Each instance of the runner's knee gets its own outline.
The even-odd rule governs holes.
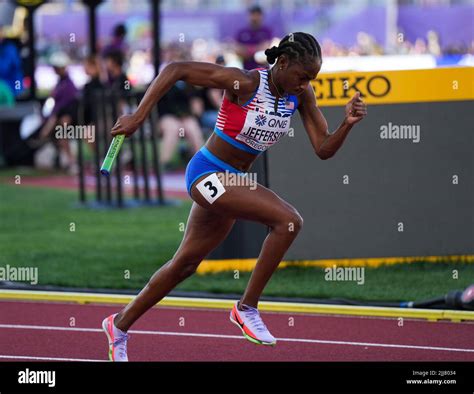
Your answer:
[[[299,233],[303,226],[303,219],[296,209],[286,210],[280,217],[280,219],[274,227],[274,230],[280,233],[286,234],[287,233],[293,234],[295,237]]]

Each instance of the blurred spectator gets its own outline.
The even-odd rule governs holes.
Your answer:
[[[354,49],[353,47],[351,52],[355,52],[355,54],[366,56],[369,55],[379,55],[383,54],[382,48],[378,45],[373,37],[362,31],[357,34],[357,43]]]
[[[428,43],[427,45],[429,53],[435,56],[440,56],[441,54],[441,47],[439,41],[439,37],[438,35],[435,31],[431,30],[427,32],[427,39]]]
[[[107,74],[107,82],[105,86],[106,95],[104,96],[109,100],[113,100],[116,104],[116,110],[117,116],[128,114],[130,111],[128,101],[132,86],[123,68],[124,59],[121,51],[115,50],[107,53],[105,57],[105,66]],[[122,149],[121,158],[124,165],[129,164],[132,158],[132,154],[129,146],[127,145]],[[109,122],[113,123],[115,119],[110,119]]]
[[[415,42],[413,47],[411,48],[410,53],[413,54],[423,54],[427,53],[427,47],[425,42],[422,38],[418,38]]]
[[[180,138],[185,138],[191,146],[192,154],[198,151],[204,143],[202,131],[197,117],[199,115],[196,111],[196,103],[199,98],[199,93],[197,88],[182,81],[177,81],[166,94],[162,97],[158,103],[159,119],[159,129],[162,136],[162,140],[160,144],[160,163],[165,170],[170,168],[170,162],[175,152]],[[163,55],[164,61],[161,67],[162,70],[168,63],[174,61],[184,61],[191,60],[190,52],[183,43],[183,45],[174,43],[165,48]]]
[[[162,68],[169,63],[173,61],[182,61],[189,60],[189,48],[186,47],[184,43],[180,44],[176,43],[171,43],[162,49],[162,61],[163,65],[160,67]]]
[[[100,67],[99,62],[96,56],[92,55],[85,59],[84,64],[84,68],[86,73],[90,79],[84,86],[83,91],[83,118],[85,124],[90,124],[94,122],[95,117],[95,113],[96,107],[94,103],[97,100],[96,93],[102,90],[104,86],[100,79]]]
[[[123,69],[124,65],[124,60],[123,53],[118,50],[110,50],[105,56],[105,65],[107,76],[107,83],[105,84],[106,100],[113,100],[116,104],[116,111],[118,117],[129,113],[128,97],[132,87],[126,74]],[[129,164],[132,157],[132,153],[128,145],[122,149],[121,158],[124,165]],[[116,119],[109,119],[109,121],[112,125]]]
[[[123,70],[123,54],[118,50],[108,52],[105,58],[105,64],[107,75],[107,91],[113,95],[119,100],[118,105],[118,114],[121,115],[127,113],[127,104],[125,98],[131,90],[131,86],[126,74]]]
[[[192,99],[191,103],[193,112],[198,116],[202,127],[211,132],[214,128],[217,118],[218,111],[221,104],[222,96],[224,92],[222,89],[206,88],[198,88],[198,97]],[[225,64],[224,57],[220,55],[216,59],[215,63],[224,66]]]
[[[261,66],[253,59],[256,52],[268,48],[272,35],[272,30],[268,27],[263,25],[263,12],[262,8],[256,5],[251,7],[248,11],[249,21],[249,25],[243,29],[239,30],[235,38],[237,43],[236,53],[243,59],[244,69],[250,70]]]
[[[10,88],[11,92],[16,97],[22,90],[23,81],[22,68],[20,56],[17,46],[12,42],[5,39],[3,35],[3,27],[0,26],[0,80],[4,81],[6,85]]]
[[[62,52],[56,52],[51,57],[49,62],[59,77],[59,81],[51,94],[52,99],[54,99],[54,106],[51,113],[42,127],[40,133],[40,141],[43,141],[49,137],[55,126],[60,126],[65,128],[70,125],[74,125],[77,123],[78,101],[78,91],[67,73],[67,67],[70,62],[69,56]],[[60,154],[60,166],[67,169],[71,173],[77,173],[77,168],[68,138],[58,138],[57,142],[59,146]]]
[[[117,92],[122,92],[130,89],[129,82],[126,75],[123,70],[123,61],[124,63],[123,54],[119,51],[110,51],[105,57],[105,66],[107,74],[108,83],[108,87],[113,90]]]
[[[158,103],[158,108],[160,116],[159,127],[162,134],[162,140],[160,146],[160,163],[167,169],[175,151],[180,137],[184,137],[190,143],[193,154],[199,150],[204,143],[201,128],[196,118],[193,114],[191,106],[191,100],[197,96],[196,89],[182,81],[178,81]]]
[[[110,42],[104,48],[102,52],[102,56],[105,57],[111,52],[121,52],[123,59],[127,58],[128,52],[128,46],[126,42],[127,29],[125,25],[121,23],[115,26],[112,33],[112,37]]]

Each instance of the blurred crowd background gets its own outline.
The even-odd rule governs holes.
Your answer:
[[[214,61],[221,54],[227,64],[249,68],[259,65],[247,59],[258,49],[264,49],[291,31],[305,31],[313,34],[322,44],[324,57],[384,55],[433,55],[439,64],[455,64],[465,55],[474,53],[473,4],[471,0],[337,0],[261,0],[256,7],[253,1],[183,0],[162,0],[161,5],[162,15],[161,28],[161,58],[163,63],[174,60]],[[55,82],[47,63],[54,52],[65,52],[70,58],[74,82],[81,86],[86,82],[83,62],[89,53],[87,38],[87,8],[80,0],[50,0],[35,12],[37,64],[37,81],[41,89],[51,89]],[[107,0],[98,7],[98,44],[103,54],[114,48],[120,49],[124,56],[124,68],[133,86],[149,83],[154,75],[152,64],[152,35],[150,19],[150,5],[148,0]],[[1,0],[1,40],[9,39],[16,44],[22,61],[29,55],[25,44],[28,33],[23,24],[27,12],[6,0]]]
[[[263,0],[258,2],[234,0],[162,0],[161,4],[160,43],[161,68],[172,61],[196,60],[244,68],[267,67],[263,50],[277,43],[286,34],[293,31],[305,31],[313,34],[322,44],[324,62],[322,72],[352,69],[369,69],[426,68],[450,65],[474,65],[473,0]],[[93,90],[101,88],[116,91],[143,91],[155,76],[150,2],[146,0],[108,0],[99,5],[97,12],[98,52],[92,56],[88,44],[87,8],[80,0],[51,0],[35,11],[36,41],[36,62],[35,77],[37,88],[36,98],[43,101],[48,97],[54,100],[38,131],[39,138],[47,138],[55,124],[77,124],[78,101],[82,98],[86,103],[81,119],[84,124],[91,123],[93,108],[87,108],[87,98]],[[214,89],[198,89],[179,82],[159,104],[160,119],[159,128],[162,139],[160,160],[166,169],[173,156],[177,144],[176,129],[185,128],[191,154],[200,147],[213,128],[222,93]],[[31,82],[24,71],[30,55],[27,43],[26,8],[15,6],[10,0],[1,0],[0,8],[0,105],[12,105],[28,96]],[[65,140],[62,147],[64,167],[75,173],[73,154]],[[123,106],[122,113],[128,110]]]

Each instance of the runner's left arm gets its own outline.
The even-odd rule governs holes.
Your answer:
[[[315,95],[312,86],[310,85],[300,97],[300,102],[298,108],[305,128],[315,152],[320,159],[325,160],[333,156],[339,150],[353,125],[363,119],[367,112],[366,105],[362,100],[358,91],[345,107],[345,117],[343,121],[335,132],[329,134],[327,121],[317,105]]]

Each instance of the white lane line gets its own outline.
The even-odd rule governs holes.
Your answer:
[[[474,353],[474,349],[466,348],[455,348],[415,345],[393,344],[362,342],[339,341],[331,340],[308,339],[298,338],[277,338],[278,341],[283,342],[312,343],[323,344],[357,346],[390,348],[413,349],[438,351],[459,352],[463,352]],[[200,333],[176,332],[150,331],[146,330],[129,330],[130,334],[152,335],[173,336],[197,337],[228,339],[246,339],[242,336],[238,335],[210,334]],[[64,331],[87,332],[95,333],[103,331],[101,329],[91,328],[70,327],[50,326],[24,325],[20,325],[0,324],[0,328],[11,329],[43,330],[50,331]]]
[[[29,360],[50,361],[68,361],[89,362],[106,362],[107,360],[84,359],[68,358],[43,357],[35,356],[28,356],[8,355],[0,355],[0,359],[10,359]]]
[[[72,327],[50,326],[27,325],[2,324],[0,324],[0,328],[23,329],[39,330],[56,331],[68,331],[91,332],[103,332],[103,330],[98,328],[86,328]],[[129,331],[132,332],[134,331]]]

